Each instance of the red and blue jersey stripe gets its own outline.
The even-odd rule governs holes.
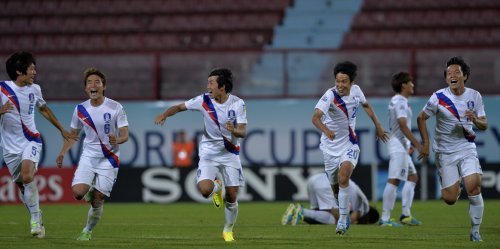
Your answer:
[[[439,105],[445,108],[446,109],[454,116],[459,120],[457,121],[461,121],[460,116],[456,107],[452,101],[446,96],[441,92],[436,93],[436,97],[437,95]],[[464,136],[468,142],[474,142],[476,136],[475,135],[471,133],[463,127],[462,126]]]
[[[94,123],[91,117],[83,105],[78,105],[77,108],[77,114],[80,119],[81,120],[91,128],[95,131],[99,140],[104,157],[108,159],[108,160],[114,168],[118,168],[120,164],[120,162],[119,157],[115,154],[109,149],[108,149],[99,136],[98,132]]]
[[[38,143],[42,143],[41,137],[40,133],[36,133],[31,131],[24,123],[21,116],[21,109],[19,101],[17,96],[13,90],[3,81],[0,84],[1,90],[4,95],[11,101],[18,111],[22,128],[25,138],[29,141],[33,141]]]
[[[332,91],[334,95],[334,99],[333,101],[335,106],[337,106],[345,115],[347,119],[349,132],[349,139],[352,144],[358,144],[358,139],[353,129],[350,127],[349,122],[349,116],[347,108],[345,103],[342,99],[341,97],[336,91],[332,90]]]
[[[208,114],[211,119],[217,126],[221,132],[221,137],[223,138],[224,146],[228,152],[233,153],[231,154],[239,155],[240,151],[240,146],[238,146],[234,144],[222,134],[222,132],[219,121],[218,120],[217,113],[213,104],[210,98],[207,94],[203,94],[203,103],[202,105],[204,109]]]

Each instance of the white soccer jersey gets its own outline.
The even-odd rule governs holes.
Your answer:
[[[346,148],[352,144],[358,144],[358,139],[355,133],[356,114],[360,103],[363,104],[366,102],[366,98],[358,85],[352,85],[349,96],[340,97],[335,87],[328,89],[316,105],[315,108],[321,110],[324,114],[321,121],[331,130],[335,133],[335,137],[332,141],[324,134],[321,135],[321,140],[320,147],[322,151],[334,156],[340,156],[344,148]]]
[[[333,192],[329,181],[326,173],[320,173],[310,177],[308,181],[310,195],[323,196],[328,196],[328,198],[333,204],[333,208],[338,208],[334,200]],[[353,181],[349,179],[349,190],[350,211],[359,211],[361,216],[367,214],[369,210],[369,202],[367,198],[357,184]],[[322,199],[321,197],[316,199]]]
[[[475,90],[466,87],[464,93],[459,96],[454,95],[448,87],[437,91],[431,96],[423,110],[428,116],[432,116],[436,115],[436,125],[433,146],[433,150],[436,152],[450,153],[466,149],[475,149],[476,146],[474,142],[475,134],[473,130],[473,123],[465,117],[465,111],[470,110],[474,111],[478,117],[485,116],[484,105],[480,93]]]
[[[76,106],[73,115],[70,126],[74,129],[79,129],[83,128],[86,136],[83,145],[82,155],[97,158],[106,157],[115,168],[119,166],[119,146],[114,147],[110,146],[108,134],[113,134],[118,137],[119,128],[128,126],[128,122],[126,114],[121,104],[109,98],[105,98],[103,103],[97,107],[92,106],[88,100]]]
[[[402,152],[408,153],[410,146],[410,142],[403,133],[400,128],[398,121],[399,118],[406,118],[407,123],[407,127],[411,130],[412,111],[408,103],[408,99],[403,96],[399,94],[392,97],[388,107],[389,116],[390,138],[388,143],[388,147],[389,153]]]
[[[46,104],[45,100],[43,99],[40,86],[36,84],[32,84],[22,87],[17,86],[13,81],[0,82],[1,97],[0,97],[2,106],[9,101],[13,104],[13,109],[5,113],[1,117],[0,122],[1,124],[0,129],[1,145],[3,149],[3,153],[13,153],[17,154],[22,152],[28,143],[28,142],[33,141],[41,143],[40,133],[36,130],[34,111],[35,113],[35,107],[41,107]]]
[[[199,145],[199,154],[200,158],[220,161],[221,160],[230,160],[239,157],[240,149],[240,139],[233,136],[226,128],[226,121],[233,121],[236,128],[236,124],[247,124],[246,109],[244,101],[238,97],[230,94],[227,100],[221,104],[210,98],[208,94],[202,94],[185,102],[187,109],[194,110],[202,112],[204,119],[204,133]]]

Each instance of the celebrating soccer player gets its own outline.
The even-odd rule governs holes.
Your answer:
[[[481,94],[477,91],[464,86],[470,75],[470,66],[460,57],[452,57],[446,64],[444,75],[448,87],[436,91],[430,98],[418,117],[418,125],[423,142],[422,158],[427,158],[429,154],[429,137],[425,120],[432,116],[436,116],[436,125],[433,146],[436,165],[440,177],[442,198],[447,204],[452,205],[458,200],[461,192],[461,180],[465,186],[469,200],[469,214],[471,221],[470,240],[476,242],[482,241],[479,230],[482,220],[484,204],[481,192],[481,178],[482,172],[477,153],[476,146],[474,142],[475,136],[473,126],[480,130],[486,130],[488,125]]]
[[[325,170],[327,173],[339,206],[339,219],[337,223],[336,233],[343,236],[347,231],[350,225],[349,216],[349,193],[348,189],[350,177],[358,161],[359,153],[358,139],[355,132],[356,113],[360,104],[362,105],[366,113],[372,120],[376,129],[376,136],[384,142],[389,138],[381,125],[371,106],[368,102],[359,86],[354,84],[357,69],[356,65],[349,61],[337,64],[334,68],[335,86],[327,90],[316,105],[312,120],[313,125],[322,132],[320,146],[324,156]]]
[[[32,235],[41,238],[45,237],[45,228],[42,219],[42,213],[39,207],[39,195],[37,187],[34,181],[34,175],[37,170],[42,148],[42,142],[40,133],[36,130],[34,109],[37,108],[42,115],[61,131],[63,137],[70,140],[75,139],[66,131],[48,106],[43,98],[40,86],[34,83],[34,79],[36,75],[36,63],[32,53],[21,51],[11,55],[6,62],[6,68],[11,81],[4,81],[0,82],[1,97],[0,120],[0,134],[4,160],[14,181],[21,191],[21,197],[31,216],[30,226]]]
[[[244,185],[244,179],[239,155],[240,151],[239,140],[246,136],[246,126],[247,122],[245,104],[243,100],[231,93],[233,86],[233,76],[230,70],[222,68],[213,70],[208,76],[207,93],[195,97],[183,103],[171,107],[156,117],[155,124],[163,125],[167,118],[188,109],[203,112],[205,132],[199,146],[199,160],[197,179],[197,187],[201,194],[206,198],[212,197],[215,206],[219,208],[225,205],[225,215],[226,221],[223,230],[223,239],[227,242],[234,241],[233,229],[238,213],[237,195],[240,186]],[[221,197],[223,184],[225,188],[225,198]],[[222,179],[217,178],[217,173],[222,174]]]
[[[85,138],[82,153],[72,183],[72,189],[74,197],[78,200],[83,199],[91,204],[88,212],[87,223],[76,240],[90,240],[93,229],[101,218],[103,211],[103,205],[105,197],[109,197],[117,176],[120,162],[119,157],[120,154],[119,145],[128,140],[128,121],[124,110],[121,104],[104,96],[104,92],[106,89],[106,77],[99,69],[91,67],[84,72],[84,81],[85,91],[89,97],[88,100],[76,106],[71,121],[71,133],[75,136],[79,134],[83,127],[85,134]],[[61,167],[65,153],[73,146],[74,141],[70,140],[65,142],[56,160],[58,167]]]

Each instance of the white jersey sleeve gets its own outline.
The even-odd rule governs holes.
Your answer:
[[[410,142],[406,137],[402,131],[399,122],[400,118],[406,118],[407,127],[411,130],[412,111],[408,104],[408,100],[403,96],[398,94],[392,97],[388,107],[389,115],[390,138],[388,144],[389,153],[402,152],[409,152]]]
[[[46,105],[46,101],[43,98],[41,88],[39,85],[35,84],[33,84],[33,86],[35,90],[36,100],[37,100],[36,103],[37,107],[41,107],[45,105]]]

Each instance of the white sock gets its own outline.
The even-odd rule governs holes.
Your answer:
[[[303,217],[311,219],[319,223],[324,224],[335,224],[336,222],[335,218],[334,217],[331,212],[327,211],[314,210],[308,209],[303,209]]]
[[[391,212],[394,207],[397,195],[396,194],[397,190],[397,186],[394,185],[390,183],[386,183],[383,194],[383,201],[382,214],[381,219],[384,221],[388,221],[390,218]]]
[[[411,216],[411,211],[410,211],[412,204],[412,203],[414,196],[414,191],[416,184],[415,182],[410,181],[406,181],[403,187],[402,194],[402,214],[405,216]]]
[[[224,228],[224,232],[231,232],[235,223],[237,219],[238,213],[238,203],[237,201],[234,203],[225,202],[225,218],[226,222]]]
[[[220,187],[215,181],[213,181],[214,187],[212,191],[209,196],[210,197],[215,194],[215,193],[219,191]]]
[[[95,226],[96,226],[102,215],[103,211],[103,206],[101,205],[100,207],[94,208],[91,206],[88,212],[88,217],[86,227],[84,228],[87,232],[91,232]]]
[[[472,196],[468,196],[469,200],[469,214],[471,221],[472,228],[471,229],[471,233],[475,232],[479,232],[479,228],[482,222],[483,213],[484,209],[484,204],[482,196],[482,194],[478,194],[480,195]]]
[[[38,221],[40,220],[39,199],[39,195],[37,187],[34,181],[31,182],[27,184],[23,184],[24,188],[24,202],[27,208],[31,215],[31,220],[34,221]]]
[[[347,220],[347,216],[348,217],[350,212],[349,207],[349,196],[348,187],[345,188],[339,187],[338,202],[339,200],[339,213],[340,215],[338,223],[339,222],[346,224]]]

